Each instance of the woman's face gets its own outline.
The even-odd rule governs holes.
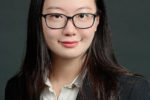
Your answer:
[[[86,29],[82,29],[76,28],[73,24],[72,20],[68,20],[68,22],[66,26],[64,28],[60,29],[52,29],[47,27],[44,17],[42,17],[42,24],[44,36],[46,43],[51,52],[54,57],[58,57],[70,59],[80,57],[85,54],[85,53],[89,47],[92,41],[96,30],[99,22],[99,16],[97,16],[94,23],[92,27]],[[95,0],[45,0],[43,8],[43,14],[56,13],[58,13],[63,14],[68,16],[72,16],[79,13],[90,13],[95,14],[96,12],[96,7]]]

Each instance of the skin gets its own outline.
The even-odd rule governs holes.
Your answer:
[[[56,93],[57,97],[59,97],[59,94],[62,87],[66,84],[67,84],[71,83],[74,78],[80,73],[82,65],[83,62],[85,57],[85,53],[89,47],[92,41],[99,22],[99,16],[97,16],[94,24],[91,28],[85,29],[79,29],[74,26],[72,22],[72,20],[69,20],[65,28],[61,29],[51,29],[47,27],[45,21],[43,17],[42,19],[42,23],[44,36],[46,43],[48,47],[51,51],[52,53],[52,57],[53,61],[52,63],[54,68],[54,72],[50,75],[50,80],[54,90]],[[60,13],[64,14],[68,16],[72,16],[78,13],[91,13],[95,14],[96,12],[96,5],[94,0],[45,0],[43,8],[43,14],[52,13]],[[60,43],[64,42],[62,41],[76,41],[79,43],[74,47],[66,47]]]

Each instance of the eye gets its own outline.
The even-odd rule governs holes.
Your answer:
[[[88,17],[88,14],[84,13],[82,13],[78,15],[78,17],[83,18]]]
[[[52,14],[51,17],[54,18],[62,18],[64,17],[60,14]]]

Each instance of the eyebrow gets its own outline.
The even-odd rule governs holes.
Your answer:
[[[92,8],[88,7],[81,7],[76,10],[76,11],[84,9],[92,10]]]
[[[45,10],[54,9],[63,10],[65,10],[59,7],[49,7]]]
[[[52,9],[56,9],[66,11],[62,8],[53,6],[52,7],[48,7],[47,10]],[[87,7],[81,7],[76,10],[76,11],[83,10],[81,9],[86,9],[91,10],[93,8]]]

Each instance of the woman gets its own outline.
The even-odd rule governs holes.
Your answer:
[[[21,69],[19,73],[10,80],[8,82],[6,88],[5,96],[5,100],[150,100],[150,88],[147,81],[134,74],[133,74],[120,65],[118,63],[115,57],[112,46],[111,41],[111,34],[108,27],[107,18],[106,12],[103,0],[31,0],[31,1],[28,19],[27,46],[25,58]]]

